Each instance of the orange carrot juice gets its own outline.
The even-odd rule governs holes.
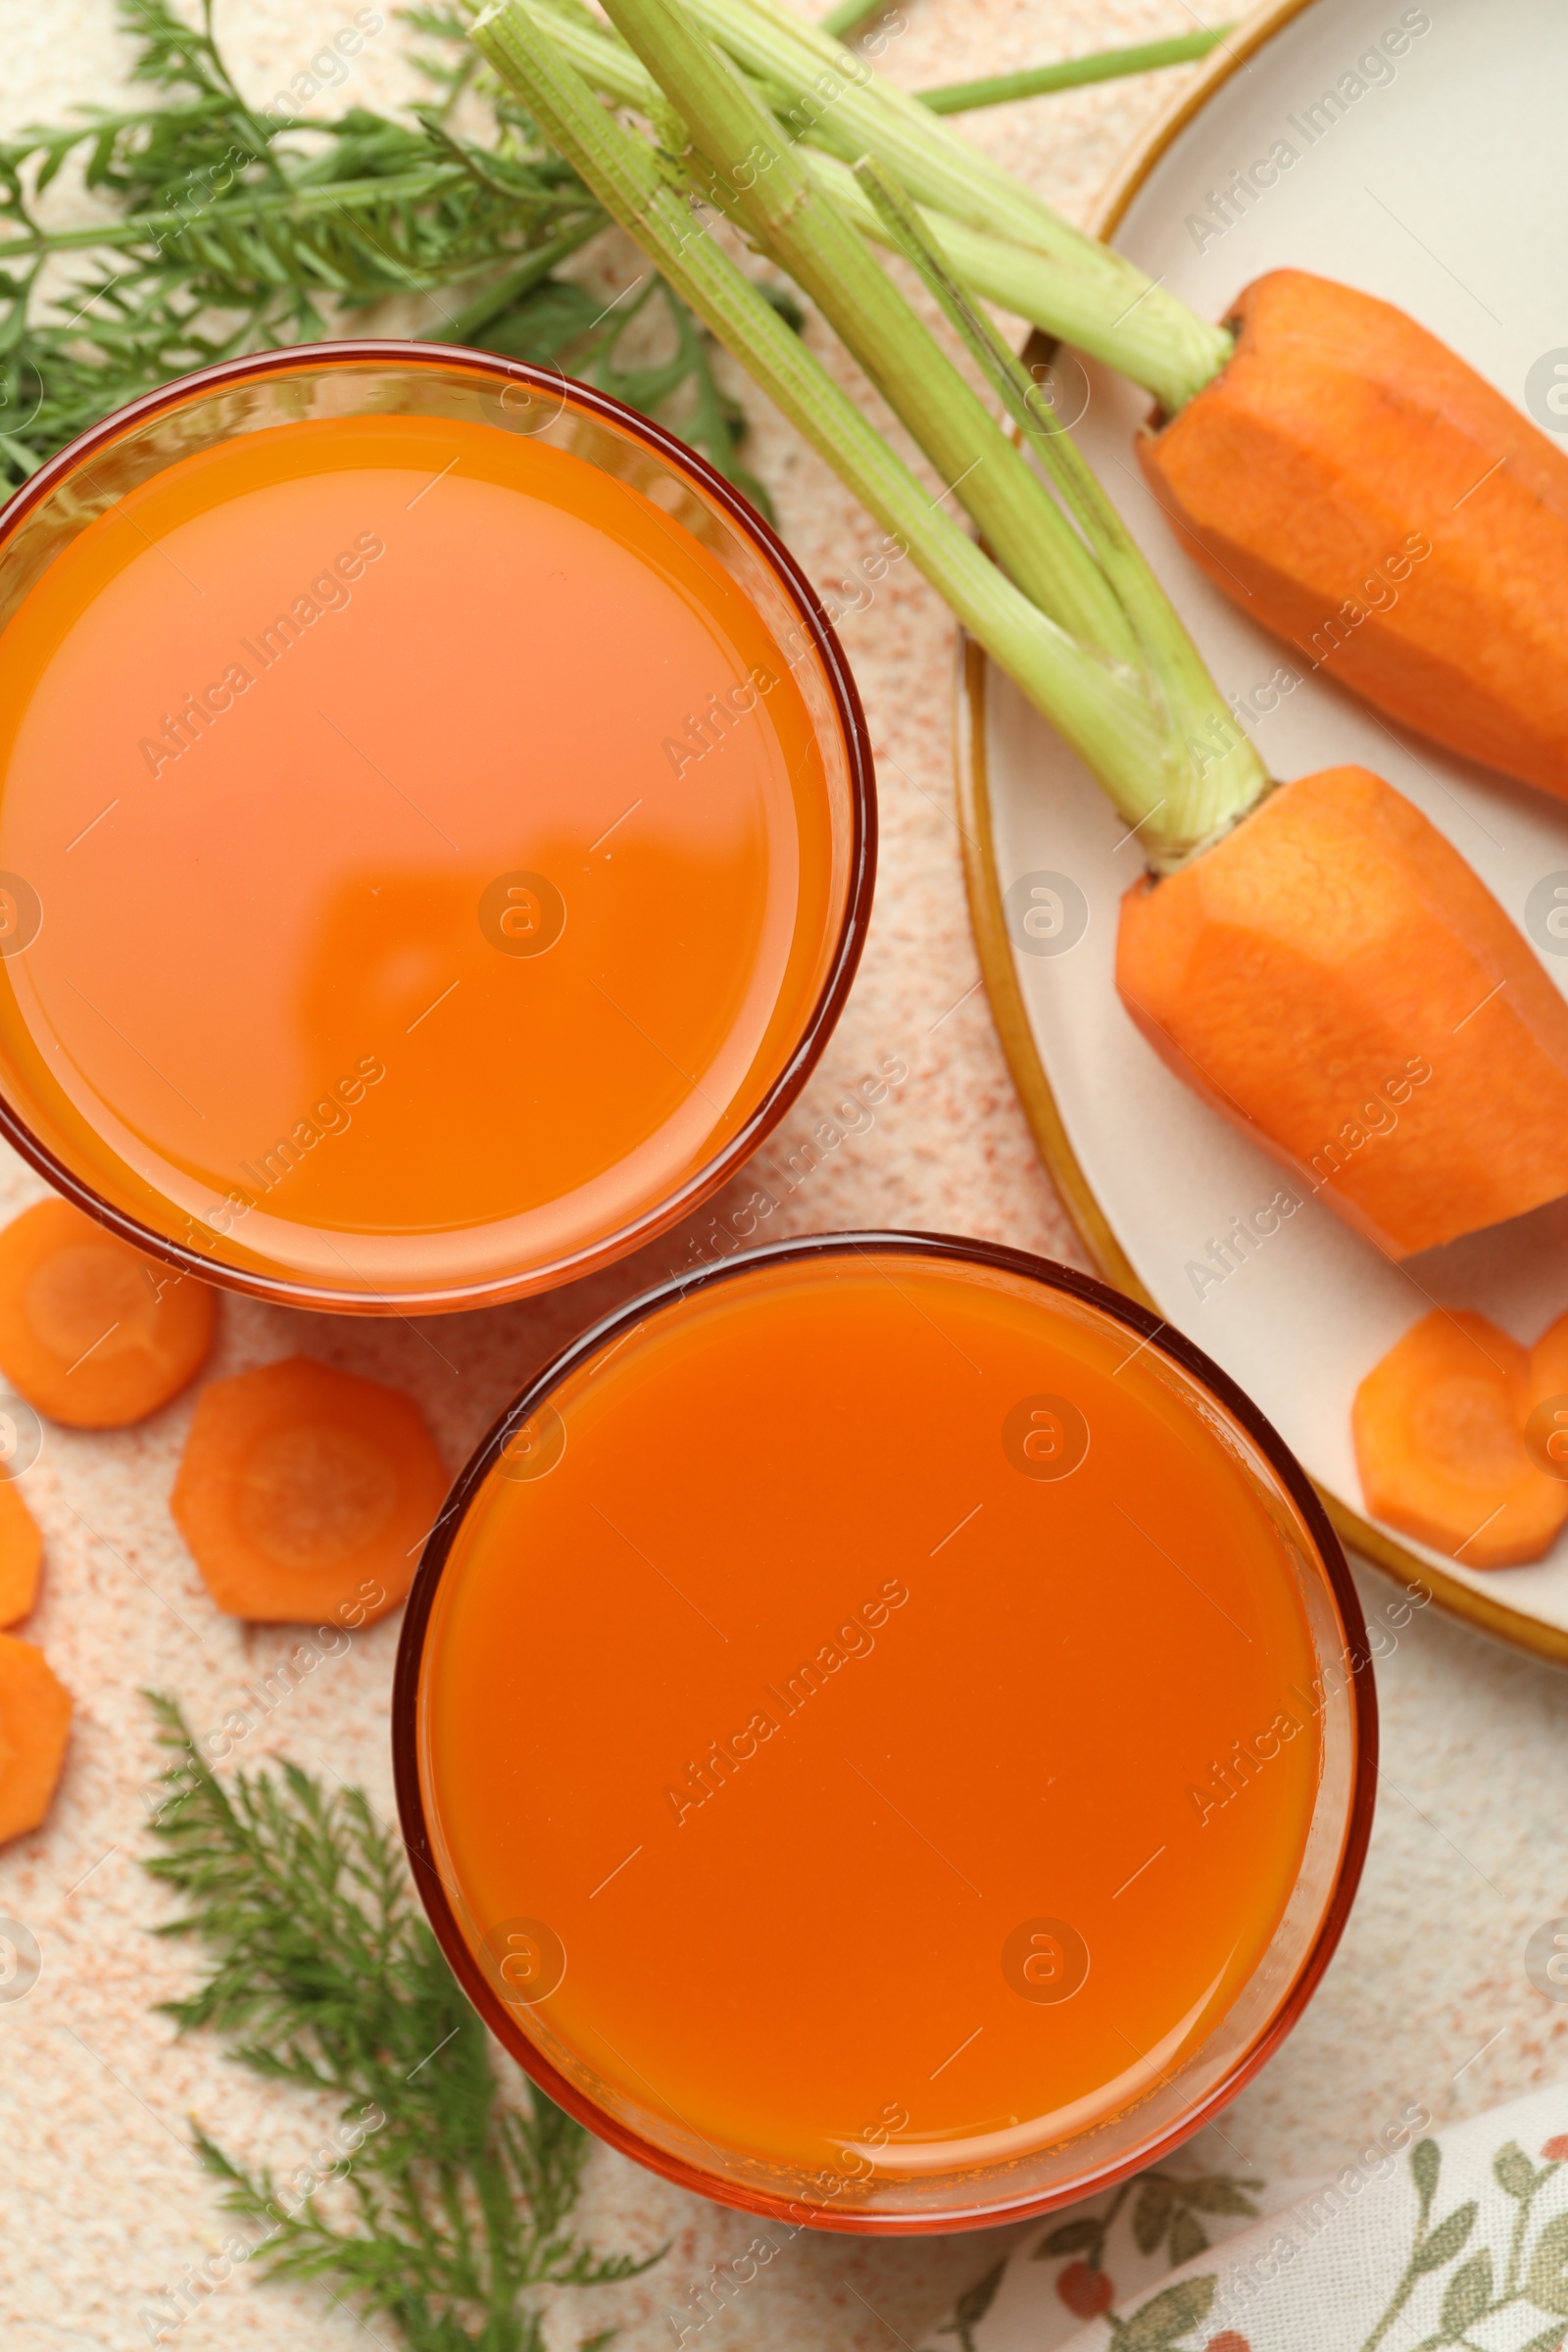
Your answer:
[[[461,1936],[505,2015],[594,2108],[712,2174],[837,2183],[841,2203],[1024,2160],[1138,2109],[1173,2078],[1266,1965],[1298,1885],[1323,1771],[1321,1660],[1309,1608],[1313,1540],[1243,1435],[1170,1359],[1110,1316],[1001,1264],[866,1247],[759,1261],[661,1307],[569,1370],[477,1487],[438,1578],[417,1673],[417,1785],[432,1856]]]
[[[46,1152],[108,1204],[228,1267],[359,1298],[418,1294],[439,1303],[574,1265],[678,1194],[740,1133],[792,1058],[822,992],[848,892],[843,748],[808,705],[799,662],[701,531],[624,475],[551,439],[510,429],[503,403],[492,422],[470,415],[343,413],[230,433],[166,465],[98,514],[40,571],[0,637],[0,1090]]]

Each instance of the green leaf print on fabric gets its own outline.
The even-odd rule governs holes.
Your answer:
[[[989,2310],[1006,2268],[1005,2257],[957,2299],[953,2320],[943,2324],[937,2332],[956,2334],[963,2352],[976,2352],[972,2331]]]
[[[1493,2265],[1491,2253],[1485,2250],[1469,2258],[1454,2275],[1445,2295],[1440,2324],[1442,2342],[1458,2344],[1471,2324],[1485,2317],[1493,2304]]]
[[[1528,2240],[1536,2199],[1568,2156],[1568,2135],[1546,2141],[1540,2169],[1515,2141],[1507,2141],[1493,2155],[1493,2178],[1517,2208],[1504,2255],[1489,2247],[1470,2250],[1446,2283],[1436,2331],[1423,2336],[1410,2352],[1435,2352],[1438,2346],[1456,2345],[1480,2352],[1472,2330],[1499,2313],[1526,2303],[1559,2321],[1568,2320],[1568,2214],[1557,2215],[1543,2226],[1532,2249]],[[1434,2225],[1431,2221],[1443,2165],[1439,2144],[1428,2137],[1411,2149],[1409,2163],[1418,2208],[1410,2253],[1386,2308],[1361,2350],[1376,2352],[1421,2281],[1457,2261],[1469,2243],[1480,2208],[1469,2199]],[[1568,2330],[1556,2324],[1532,2337],[1520,2352],[1560,2352]]]
[[[1562,2215],[1546,2225],[1541,2234],[1531,2261],[1528,2290],[1531,2298],[1545,2312],[1568,2317],[1568,2215]]]
[[[1030,2260],[1043,2261],[1073,2257],[1055,2279],[1056,2295],[1079,2317],[1102,2316],[1116,2296],[1106,2263],[1107,2240],[1129,2198],[1133,2199],[1130,2220],[1131,2238],[1140,2255],[1148,2259],[1163,2247],[1173,2270],[1205,2253],[1211,2242],[1199,2215],[1258,2219],[1260,2214],[1253,2198],[1262,2181],[1247,2182],[1223,2174],[1187,2177],[1152,2170],[1120,2186],[1102,2215],[1079,2215],[1050,2230],[1032,2249]]]
[[[1217,2277],[1207,2276],[1184,2281],[1160,2291],[1126,2321],[1110,2317],[1114,2352],[1175,2352],[1179,2339],[1200,2326],[1206,2318],[1215,2297]]]

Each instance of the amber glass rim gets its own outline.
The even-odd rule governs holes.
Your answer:
[[[831,1037],[857,971],[868,929],[876,871],[878,828],[873,756],[869,728],[850,665],[811,581],[772,527],[712,465],[673,434],[618,400],[559,370],[458,345],[391,339],[347,339],[290,346],[214,365],[172,380],[109,415],[56,453],[0,509],[0,564],[20,524],[55,488],[126,431],[230,385],[323,367],[453,367],[550,393],[621,430],[691,479],[756,548],[793,600],[823,672],[842,730],[849,768],[853,832],[845,906],[827,975],[794,1050],[757,1107],[729,1142],[676,1191],[647,1213],[584,1248],[530,1270],[433,1291],[337,1288],[229,1265],[211,1252],[159,1233],[109,1202],[50,1152],[0,1091],[0,1134],[56,1191],[132,1247],[186,1273],[271,1303],[326,1312],[408,1315],[441,1313],[497,1304],[555,1288],[598,1270],[664,1233],[721,1186],[755,1152],[794,1102]]]
[[[532,1380],[487,1433],[459,1476],[422,1552],[401,1630],[391,1707],[392,1757],[401,1829],[416,1889],[443,1952],[472,2005],[503,2046],[549,2097],[612,2146],[689,2191],[755,2214],[826,2230],[891,2236],[946,2233],[1021,2221],[1081,2200],[1155,2164],[1195,2134],[1250,2082],[1297,2024],[1335,1952],[1354,1900],[1370,1838],[1377,1780],[1378,1715],[1365,1619],[1339,1537],[1302,1467],[1256,1405],[1224,1371],[1181,1333],[1093,1275],[1008,1247],[949,1235],[898,1230],[819,1234],[764,1246],[657,1286],[581,1334]],[[604,2110],[559,2071],[521,2031],[481,1972],[464,1936],[434,1857],[418,1772],[417,1707],[419,1676],[431,1612],[457,1532],[509,1438],[581,1363],[668,1305],[764,1265],[873,1252],[922,1256],[1001,1270],[1100,1309],[1144,1345],[1153,1345],[1215,1397],[1262,1454],[1300,1514],[1324,1569],[1342,1625],[1354,1705],[1355,1753],[1346,1828],[1333,1886],[1311,1945],[1288,1991],[1257,2037],[1183,2117],[1129,2158],[1087,2169],[1079,2179],[1053,2190],[936,2213],[843,2212],[775,2194],[708,2172],[653,2144]]]

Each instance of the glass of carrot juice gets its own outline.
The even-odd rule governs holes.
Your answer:
[[[297,1305],[375,1311],[447,1309],[519,1296],[590,1270],[677,1220],[749,1154],[797,1091],[831,1029],[862,944],[874,862],[874,795],[865,727],[848,668],[807,581],[767,526],[703,460],[620,404],[549,370],[430,345],[342,342],[228,363],[161,390],[78,438],[16,495],[0,519],[0,1130],[66,1195],[141,1248],[232,1287]]]
[[[517,1401],[467,1465],[420,1567],[402,1639],[392,1717],[403,1829],[433,1928],[481,2016],[550,2095],[625,2152],[702,2193],[794,2225],[871,2232],[941,2230],[1013,2219],[1077,2198],[1159,2158],[1236,2094],[1298,2018],[1339,1939],[1362,1863],[1372,1807],[1377,1724],[1363,1622],[1339,1544],[1303,1473],[1252,1405],[1189,1343],[1093,1279],[1004,1249],[924,1235],[861,1234],[780,1244],[654,1293],[581,1338]]]

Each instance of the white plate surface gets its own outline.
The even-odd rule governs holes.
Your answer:
[[[1531,367],[1568,341],[1568,13],[1558,0],[1436,0],[1423,10],[1358,0],[1316,0],[1218,89],[1168,148],[1134,199],[1115,241],[1206,317],[1223,318],[1243,286],[1267,270],[1290,265],[1338,278],[1397,304],[1443,338],[1523,410]],[[1031,872],[1066,873],[1089,901],[1088,931],[1067,955],[1014,954],[1028,1019],[1075,1153],[1123,1249],[1163,1314],[1214,1357],[1260,1403],[1316,1480],[1358,1511],[1362,1506],[1349,1434],[1349,1404],[1361,1377],[1433,1302],[1480,1309],[1527,1345],[1568,1304],[1568,1201],[1396,1267],[1310,1199],[1240,1270],[1201,1291],[1189,1271],[1237,1214],[1248,1218],[1288,1181],[1280,1169],[1209,1111],[1162,1067],[1121,1009],[1111,984],[1118,899],[1138,873],[1138,851],[1089,776],[995,668],[986,695],[995,849],[1003,890]],[[1362,762],[1395,783],[1453,841],[1517,921],[1542,877],[1568,870],[1568,808],[1395,731],[1318,673],[1303,680],[1252,732],[1270,771],[1282,780],[1344,761]],[[1138,471],[1131,445],[1148,398],[1093,367],[1078,439],[1151,559],[1227,695],[1249,698],[1282,664],[1307,666],[1220,595],[1182,554]],[[1460,1581],[1555,1628],[1568,1629],[1568,1534],[1540,1565],[1486,1573],[1409,1546]],[[1228,179],[1284,139],[1298,157],[1243,218],[1217,235],[1190,225]],[[1380,83],[1356,66],[1383,34],[1427,22]],[[1309,144],[1312,109],[1348,74],[1364,88]],[[1542,958],[1568,994],[1568,955]]]

